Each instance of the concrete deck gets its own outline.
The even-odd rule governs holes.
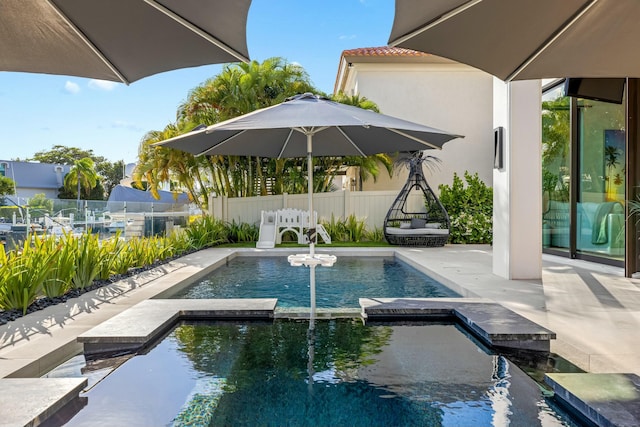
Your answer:
[[[506,280],[491,274],[492,257],[491,247],[483,245],[449,245],[442,248],[356,248],[332,248],[330,252],[339,256],[373,253],[380,255],[395,255],[404,261],[425,272],[466,297],[487,299],[504,307],[556,334],[556,339],[551,341],[551,350],[589,373],[619,373],[640,375],[640,342],[637,338],[640,327],[640,280],[624,278],[623,269],[544,255],[542,280]],[[236,250],[213,248],[193,254],[141,275],[86,294],[81,297],[27,316],[0,327],[0,378],[23,378],[38,377],[82,349],[77,337],[136,304],[156,296],[194,276],[201,276],[222,262]],[[290,254],[291,250],[268,250],[242,249],[243,255]],[[16,414],[16,405],[5,406],[4,401],[0,405],[0,421]],[[636,405],[640,399],[638,391],[631,400],[628,395],[621,405]],[[594,381],[600,388],[607,384]]]

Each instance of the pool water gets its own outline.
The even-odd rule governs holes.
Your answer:
[[[326,308],[359,307],[358,298],[409,297],[459,297],[460,295],[405,263],[392,257],[339,257],[333,267],[316,267],[316,306]],[[292,267],[285,256],[281,257],[237,257],[229,261],[227,265],[219,267],[206,277],[175,294],[171,298],[278,298],[278,307],[300,307],[309,306],[309,269],[305,267]]]
[[[313,334],[308,331],[308,321],[278,320],[272,323],[228,322],[181,324],[148,353],[132,357],[83,394],[87,405],[64,425],[69,426],[349,426],[579,426],[576,422],[550,405],[537,384],[505,357],[489,353],[470,339],[457,326],[446,324],[399,324],[363,325],[359,320],[317,321]]]

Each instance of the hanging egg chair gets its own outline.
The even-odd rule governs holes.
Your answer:
[[[429,247],[444,246],[449,238],[450,221],[447,212],[427,183],[423,170],[423,163],[436,160],[437,158],[419,153],[405,160],[409,168],[409,175],[406,182],[386,215],[384,223],[384,234],[387,241],[392,245],[409,246],[424,246]]]

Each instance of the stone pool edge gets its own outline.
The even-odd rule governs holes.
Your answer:
[[[144,300],[149,300],[158,296],[177,285],[195,280],[211,271],[221,264],[237,256],[273,256],[284,255],[304,251],[304,248],[280,248],[272,250],[258,250],[250,248],[227,249],[223,251],[217,248],[212,259],[204,259],[209,250],[201,251],[203,256],[196,256],[196,261],[193,266],[186,262],[187,268],[178,267],[168,272],[163,268],[165,273],[162,277],[144,281],[122,292],[125,297],[132,291],[138,291],[144,289]],[[394,256],[436,279],[448,287],[468,298],[476,295],[457,284],[443,277],[422,264],[414,262],[395,248],[330,248],[317,250],[318,253],[329,252],[342,256]],[[43,365],[41,359],[62,358],[69,348],[68,335],[59,346],[51,349],[34,362],[39,365]],[[0,405],[0,418],[4,418],[4,414],[16,412],[14,407],[7,408],[4,401]],[[41,413],[34,413],[30,423],[24,425],[37,425],[44,420]],[[41,382],[45,388],[47,383],[53,384],[49,378],[21,378],[25,380]],[[66,395],[73,394],[74,386],[67,390],[58,389]],[[25,372],[25,369],[18,369],[14,371],[14,375],[8,374],[3,376],[20,376],[19,372]],[[135,305],[128,302],[123,312]],[[61,402],[51,402],[51,408],[55,407]],[[172,281],[170,276],[178,273],[172,283],[166,283]],[[577,412],[582,413],[581,407],[574,407]],[[560,394],[564,388],[557,388],[556,393]],[[29,400],[38,397],[29,393]],[[182,263],[188,256],[175,261]],[[591,374],[565,374],[569,375],[593,375]],[[42,388],[45,398],[48,393]],[[409,314],[404,316],[415,316],[417,313]],[[74,340],[78,344],[77,336],[83,334],[78,334]],[[373,315],[372,310],[366,316]],[[64,363],[61,359],[57,364]],[[81,390],[77,390],[76,397]],[[60,351],[64,347],[66,351]],[[567,389],[567,394],[571,391]],[[491,304],[500,305],[496,303]]]

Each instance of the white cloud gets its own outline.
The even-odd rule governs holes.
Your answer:
[[[111,128],[116,128],[125,129],[127,130],[139,132],[143,130],[142,128],[134,123],[132,123],[120,120],[115,121],[111,123]]]
[[[119,84],[115,82],[102,80],[93,79],[89,81],[88,86],[89,88],[93,89],[109,91],[113,90],[113,89]]]
[[[79,85],[75,83],[70,81],[66,81],[64,88],[64,91],[68,93],[75,94],[79,93],[80,91],[80,87]]]
[[[339,40],[351,40],[356,38],[357,36],[354,34],[350,35],[343,35],[339,36]]]

